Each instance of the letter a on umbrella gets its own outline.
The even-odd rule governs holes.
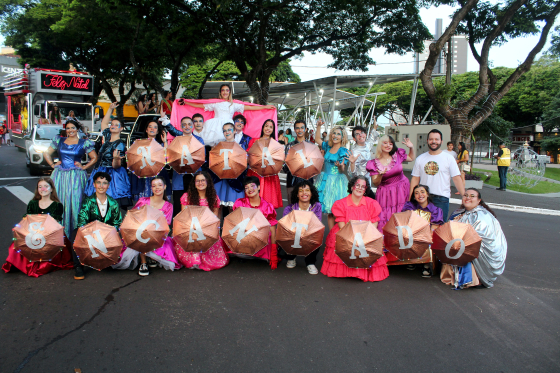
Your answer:
[[[350,220],[336,235],[336,241],[335,252],[340,259],[350,268],[370,268],[383,254],[383,237],[371,222],[365,221]]]
[[[266,139],[262,138],[254,142],[254,143],[249,150],[249,164],[250,168],[262,177],[275,175],[279,173],[284,164],[285,156],[285,150],[283,145],[282,145],[272,138]]]
[[[187,206],[184,210],[175,217],[173,223],[174,240],[185,252],[205,252],[220,239],[219,230],[220,221],[207,206]]]
[[[167,149],[167,160],[169,164],[177,173],[182,174],[188,173],[191,174],[196,172],[205,162],[205,147],[193,136],[181,136],[175,137]]]

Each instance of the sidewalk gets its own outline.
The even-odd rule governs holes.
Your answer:
[[[474,163],[474,168],[493,171],[497,171],[497,165],[493,165],[488,163]],[[544,177],[542,179],[552,183],[560,184],[560,181]],[[555,168],[560,168],[560,164],[547,164],[546,167]]]

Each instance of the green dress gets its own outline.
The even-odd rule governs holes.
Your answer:
[[[52,216],[58,223],[62,224],[63,220],[63,216],[64,208],[62,203],[53,201],[46,209],[41,209],[39,205],[39,200],[31,200],[28,204],[26,213],[24,217],[28,215],[43,214],[48,214]]]

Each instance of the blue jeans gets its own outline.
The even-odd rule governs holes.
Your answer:
[[[433,203],[433,204],[441,209],[443,213],[443,221],[447,223],[449,211],[449,198],[433,194],[431,195]]]
[[[508,166],[498,166],[498,169],[500,181],[500,189],[506,189],[507,182],[507,178]]]

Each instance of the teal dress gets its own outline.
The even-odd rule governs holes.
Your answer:
[[[315,182],[315,186],[319,193],[319,200],[322,206],[324,213],[331,213],[331,209],[335,201],[343,198],[348,195],[348,179],[345,174],[339,172],[338,166],[335,166],[336,161],[343,162],[346,166],[348,162],[344,157],[350,153],[347,148],[340,147],[336,154],[331,154],[330,151],[331,147],[328,146],[328,142],[322,142],[322,149],[325,150],[324,161],[324,170],[318,176]]]

